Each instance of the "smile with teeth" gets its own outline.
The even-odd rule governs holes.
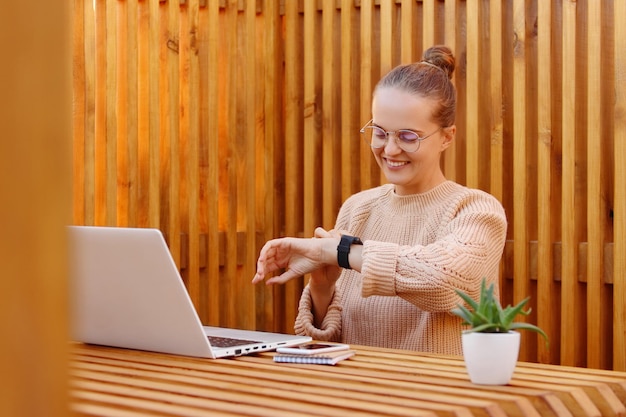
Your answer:
[[[388,159],[386,161],[389,166],[392,167],[399,167],[408,164],[408,162],[406,161],[392,161]]]

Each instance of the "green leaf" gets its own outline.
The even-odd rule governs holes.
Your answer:
[[[451,312],[456,315],[460,317],[465,321],[464,324],[471,325],[473,317],[471,312],[465,307],[464,306],[460,306],[457,308],[452,310]]]
[[[529,323],[512,323],[510,328],[512,329],[510,330],[528,330],[533,331],[539,333],[545,340],[547,344],[549,342],[547,334],[539,327]]]
[[[531,309],[523,310],[530,299],[529,296],[514,306],[509,305],[505,308],[502,308],[500,301],[494,294],[496,286],[492,283],[487,286],[487,281],[484,277],[481,283],[480,295],[477,301],[462,291],[455,290],[467,306],[460,304],[450,312],[463,320],[463,324],[471,327],[463,331],[467,333],[475,332],[492,333],[505,333],[511,330],[528,330],[536,332],[542,335],[548,345],[548,338],[545,332],[537,326],[529,323],[521,322],[514,322],[515,318],[520,315],[525,316],[530,315]]]
[[[474,310],[477,310],[479,307],[477,302],[468,295],[465,293],[458,290],[456,290],[457,294]]]

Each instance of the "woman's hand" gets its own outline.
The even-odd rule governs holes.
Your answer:
[[[318,227],[315,232],[315,237],[310,239],[298,238],[281,238],[268,241],[261,250],[257,263],[257,271],[252,281],[255,284],[264,280],[265,276],[281,269],[287,269],[281,275],[272,277],[266,280],[266,284],[284,283],[294,278],[310,273],[334,262],[333,254],[339,241],[339,234],[326,231]]]
[[[328,288],[332,290],[334,289],[334,285],[338,278],[341,272],[341,268],[338,265],[330,264],[311,272],[311,278],[309,282],[312,289],[314,291],[319,288]],[[333,238],[340,239],[341,234],[333,229],[334,230],[327,231],[319,227],[315,231],[314,236],[317,238]]]

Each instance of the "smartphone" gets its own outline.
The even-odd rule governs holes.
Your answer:
[[[345,350],[347,350],[351,347],[347,344],[327,343],[311,343],[293,347],[280,347],[276,349],[278,353],[294,354],[303,355],[312,355],[317,354]]]

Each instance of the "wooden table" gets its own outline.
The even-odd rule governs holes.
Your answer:
[[[470,383],[461,357],[419,354],[414,352],[355,346],[357,355],[335,366],[279,364],[272,362],[273,353],[227,359],[210,360],[79,344],[72,344],[71,349],[71,407],[79,415],[110,416],[288,416],[436,416],[626,416],[626,373],[526,363],[519,363],[510,386],[480,386]]]

